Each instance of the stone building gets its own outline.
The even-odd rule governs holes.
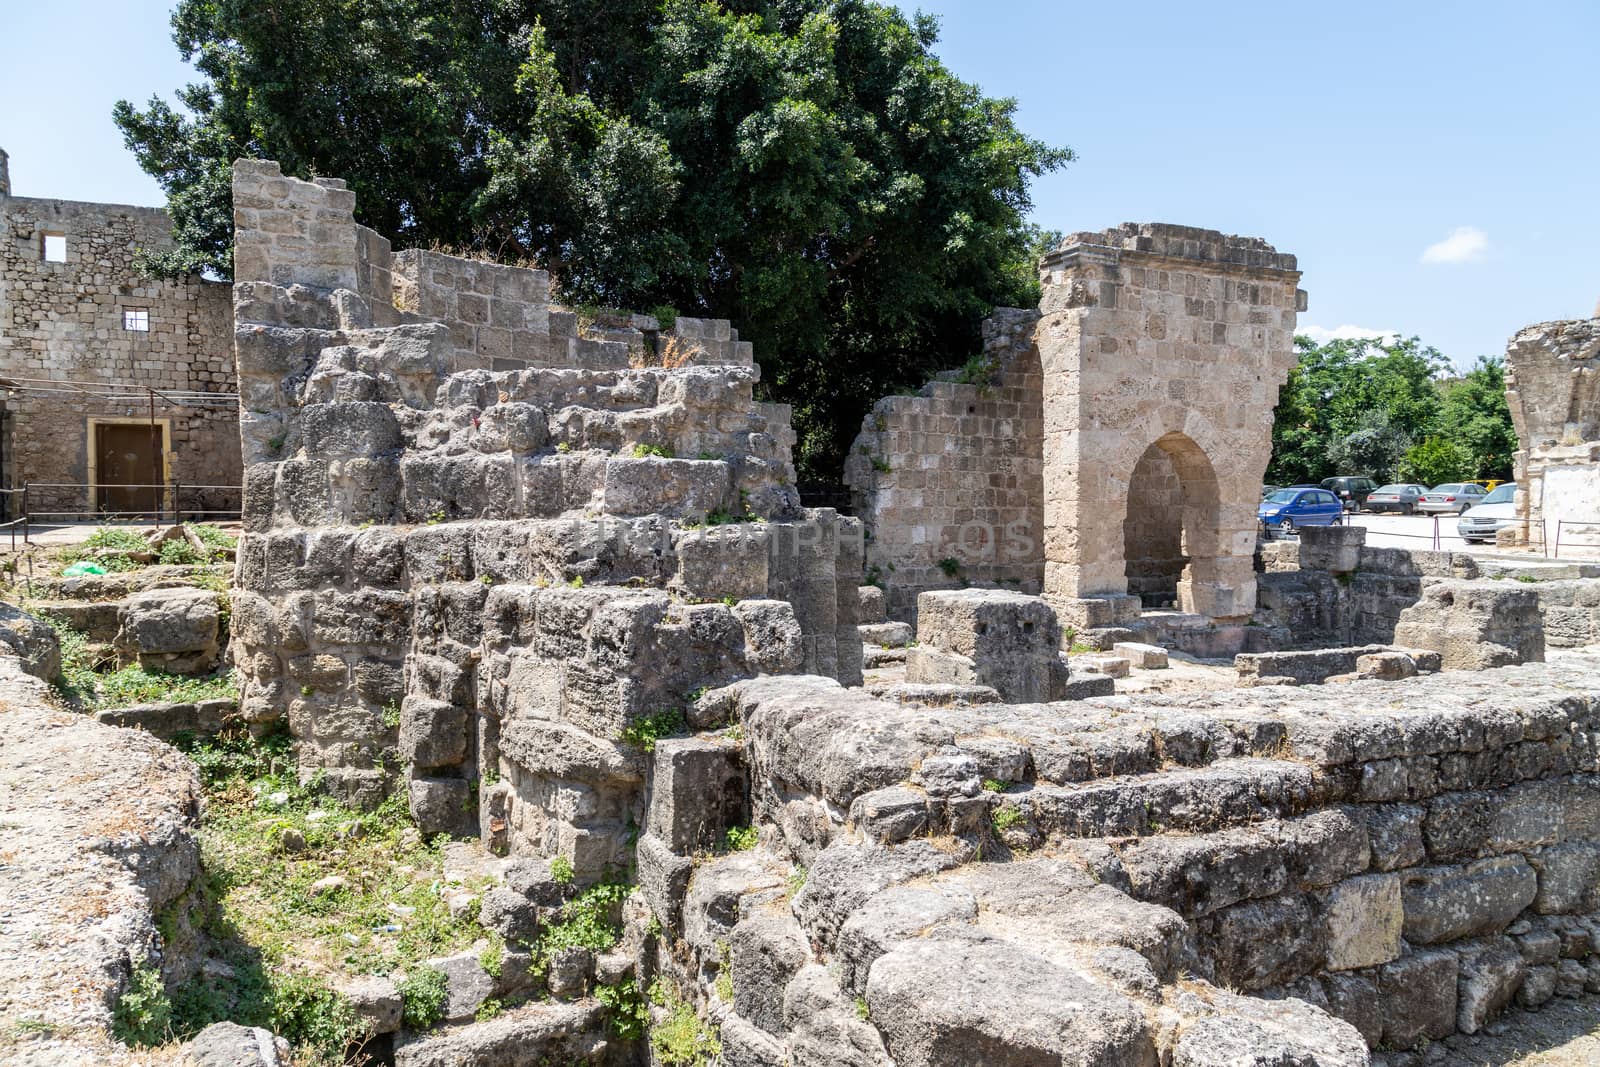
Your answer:
[[[1145,607],[1175,606],[1185,613],[1236,627],[1256,604],[1252,565],[1259,489],[1270,456],[1272,411],[1295,358],[1292,343],[1297,312],[1306,306],[1294,258],[1259,240],[1180,226],[1146,224],[1072,235],[1040,264],[1045,293],[1038,313],[1002,310],[986,329],[986,350],[976,369],[932,383],[919,396],[885,398],[867,417],[845,471],[867,529],[869,573],[886,586],[891,615],[909,619],[920,590],[971,582],[1044,592],[1074,629],[1127,624]]]
[[[1592,545],[1600,542],[1600,322],[1600,318],[1548,322],[1528,326],[1512,337],[1506,351],[1507,399],[1520,444],[1514,459],[1518,524],[1500,537],[1537,548],[1560,539]]]
[[[142,512],[173,507],[171,492],[129,485],[238,486],[240,475],[237,401],[231,343],[229,288],[196,276],[162,281],[142,275],[133,264],[138,252],[171,244],[169,220],[161,209],[12,196],[5,153],[0,150],[0,383],[5,391],[0,440],[0,481],[11,488],[33,483],[28,507],[35,512]],[[181,504],[187,510],[239,508],[237,490],[184,491]]]

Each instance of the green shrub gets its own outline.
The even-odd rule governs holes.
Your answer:
[[[644,1037],[649,1021],[648,1005],[641,992],[637,980],[629,979],[614,985],[596,985],[594,995],[607,1010],[607,1024],[610,1031],[623,1041],[633,1041]]]
[[[691,1004],[682,999],[675,988],[666,978],[657,978],[650,988],[650,1001],[668,1010],[667,1018],[650,1031],[651,1047],[661,1062],[669,1067],[710,1067],[721,1055],[720,1041],[716,1030],[704,1024]]]
[[[400,987],[403,1016],[406,1027],[417,1030],[430,1029],[443,1019],[445,1006],[448,995],[448,980],[442,972],[428,967],[418,967],[410,973]]]
[[[725,842],[728,851],[733,852],[747,851],[755,848],[759,840],[759,831],[753,826],[748,827],[733,827],[728,829],[725,836]]]
[[[158,555],[159,562],[166,565],[192,565],[206,562],[208,557],[203,557],[187,540],[179,538],[171,538],[161,543]]]
[[[558,856],[553,858],[550,864],[551,877],[559,884],[570,884],[574,881],[575,873],[573,865],[569,859],[563,856]]]
[[[134,968],[128,987],[118,999],[113,1012],[113,1034],[125,1044],[134,1047],[148,1047],[163,1043],[169,1035],[172,1012],[172,1004],[162,983],[158,969],[146,965]]]
[[[664,446],[642,443],[638,443],[633,447],[632,454],[635,458],[642,458],[653,457],[670,459],[675,457],[673,450]]]
[[[995,811],[992,817],[992,824],[995,831],[1001,833],[1020,825],[1024,822],[1024,816],[1018,808],[1009,806],[1004,806]]]

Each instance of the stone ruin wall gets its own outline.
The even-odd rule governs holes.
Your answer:
[[[855,510],[867,525],[867,576],[884,587],[889,618],[914,621],[917,596],[925,590],[958,587],[963,581],[1035,594],[1042,592],[1042,401],[1044,385],[1033,340],[1038,312],[1002,308],[983,324],[984,345],[977,382],[962,382],[952,373],[926,385],[917,396],[892,396],[876,402],[846,460],[844,476],[853,491]]]
[[[244,715],[259,728],[288,724],[303,767],[347,800],[368,805],[402,785],[423,831],[479,832],[498,850],[568,858],[586,880],[626,861],[645,771],[637,747],[618,742],[630,725],[688,706],[694,692],[750,675],[803,670],[859,683],[861,644],[855,630],[860,528],[830,511],[802,511],[793,484],[787,409],[752,403],[758,369],[727,323],[681,320],[672,331],[609,324],[597,332],[549,303],[547,274],[424,253],[391,254],[386,241],[353,223],[354,196],[339,181],[286,179],[274,163],[243,161],[235,166],[235,340],[244,410],[245,516],[232,617]]]
[[[1449,672],[1409,680],[1037,704],[931,707],[880,699],[818,679],[753,680],[705,696],[700,714],[707,723],[738,722],[746,742],[664,741],[655,758],[648,828],[639,850],[641,884],[675,951],[656,964],[706,992],[726,973],[733,993],[719,1020],[724,1051],[737,1063],[967,1064],[1003,1054],[1122,1065],[1264,1062],[1365,1065],[1368,1047],[1385,1049],[1384,1064],[1419,1064],[1426,1041],[1477,1031],[1502,1010],[1600,990],[1600,768],[1595,751],[1600,663],[1592,658],[1477,673],[1471,691]],[[702,843],[749,815],[763,828],[764,850],[695,862]],[[712,782],[748,781],[750,808],[722,812],[697,803]],[[805,867],[797,894],[780,857]]]
[[[1252,560],[1260,485],[1270,456],[1270,422],[1280,388],[1295,360],[1292,341],[1297,312],[1306,306],[1295,261],[1261,241],[1186,227],[1148,224],[1069,236],[1040,266],[1044,295],[1036,321],[1030,313],[1006,311],[986,328],[986,350],[1001,370],[988,396],[978,387],[936,380],[918,397],[886,398],[867,416],[846,470],[869,538],[869,560],[887,591],[891,616],[909,621],[918,592],[965,581],[1031,588],[1036,580],[1072,630],[1125,625],[1139,613],[1142,598],[1232,625],[1237,632],[1256,604]],[[936,565],[943,558],[963,564],[961,572],[946,576]],[[968,532],[986,525],[993,529],[986,541]]]
[[[1554,548],[1558,535],[1566,544],[1600,545],[1600,318],[1542,323],[1524,328],[1511,338],[1506,351],[1507,397],[1520,445],[1514,457],[1518,525],[1500,534],[1504,543]]]
[[[176,280],[150,279],[134,267],[135,253],[171,247],[169,216],[159,209],[8,195],[0,172],[0,375],[99,385],[119,384],[160,390],[232,393],[235,387],[229,286],[192,275]],[[89,420],[140,421],[151,415],[147,397],[120,401],[24,390],[6,398],[5,476],[9,484],[90,482]],[[240,471],[237,407],[230,403],[174,406],[158,396],[154,416],[169,423],[169,477],[191,485],[238,486]],[[81,490],[40,490],[29,501],[34,510],[81,509],[86,506]],[[184,495],[185,507],[237,508],[238,492]],[[65,262],[45,262],[42,242],[45,233],[65,236]],[[124,330],[123,308],[148,309],[149,332]]]

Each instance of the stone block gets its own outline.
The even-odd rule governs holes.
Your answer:
[[[858,620],[860,624],[868,625],[887,621],[886,608],[886,600],[883,590],[876,586],[866,585],[858,587]]]
[[[653,914],[667,931],[675,933],[681,932],[683,907],[694,866],[691,858],[673,853],[660,838],[649,833],[640,838],[636,853],[638,884]]]
[[[784,1034],[783,1015],[784,992],[788,984],[811,957],[810,945],[802,929],[787,909],[780,906],[767,906],[741,917],[728,939],[728,963],[732,985],[734,1010],[749,1022],[775,1036]]]
[[[1577,842],[1548,847],[1530,854],[1528,858],[1538,877],[1538,888],[1533,907],[1542,914],[1554,914],[1593,911],[1600,903],[1596,898],[1600,891],[1600,844],[1589,842]]]
[[[604,511],[608,514],[626,517],[655,514],[699,518],[727,505],[731,489],[729,467],[725,462],[652,458],[638,459],[612,458],[606,464],[603,492]]]
[[[989,685],[1001,694],[1003,700],[1015,703],[1055,700],[1067,677],[1059,662],[1060,630],[1053,611],[1043,599],[999,590],[964,589],[927,592],[918,597],[917,647],[907,657],[907,681]],[[961,662],[958,656],[972,664],[969,673]]]
[[[1120,655],[1083,655],[1074,658],[1071,663],[1085,673],[1098,675],[1110,678],[1125,678],[1129,676],[1132,664],[1128,658]]]
[[[424,834],[469,832],[472,821],[470,783],[462,779],[426,778],[414,778],[407,783],[409,807],[418,829]]]
[[[1168,667],[1168,655],[1167,650],[1158,646],[1133,642],[1117,642],[1112,647],[1112,653],[1125,659],[1134,667],[1140,669],[1160,669]]]
[[[407,695],[402,703],[399,747],[402,757],[418,769],[442,768],[460,763],[465,757],[467,749],[467,715],[464,710],[449,703],[416,695]]]
[[[1323,968],[1329,948],[1327,925],[1315,918],[1306,900],[1297,893],[1271,899],[1248,901],[1223,910],[1198,923],[1203,945],[1209,948],[1218,983],[1247,992],[1280,985]]]
[[[739,749],[731,744],[692,739],[665,739],[656,742],[648,788],[647,832],[659,838],[672,852],[685,855],[721,847],[727,829],[748,823],[747,782]]]
[[[1536,592],[1504,582],[1451,580],[1441,580],[1423,587],[1421,600],[1401,612],[1393,634],[1395,643],[1439,652],[1444,670],[1477,670],[1544,660],[1544,631]]]
[[[1383,1043],[1392,1048],[1410,1048],[1420,1039],[1439,1040],[1452,1034],[1456,1027],[1459,964],[1457,956],[1451,951],[1428,950],[1411,953],[1382,967],[1377,974],[1381,1004]]]
[[[1307,527],[1300,531],[1299,565],[1302,570],[1323,571],[1335,574],[1350,574],[1360,567],[1362,549],[1365,544],[1366,528],[1354,525]]]
[[[1494,938],[1463,947],[1460,952],[1460,977],[1456,1024],[1458,1030],[1467,1035],[1476,1034],[1491,1019],[1510,1003],[1527,974],[1527,966],[1521,955],[1510,941],[1504,938]]]
[[[1422,868],[1403,874],[1404,937],[1413,944],[1435,944],[1502,932],[1537,896],[1537,875],[1520,855],[1482,860],[1464,867]]]
[[[1352,878],[1336,884],[1328,891],[1325,903],[1328,938],[1327,968],[1331,971],[1342,971],[1375,966],[1392,961],[1400,956],[1403,916],[1400,877],[1392,873]]]
[[[887,648],[905,648],[913,641],[913,631],[909,624],[897,622],[858,625],[861,640],[865,643]]]
[[[216,595],[206,590],[185,587],[150,590],[129,595],[120,605],[117,644],[128,655],[178,673],[187,673],[209,669],[218,651],[220,614]]]

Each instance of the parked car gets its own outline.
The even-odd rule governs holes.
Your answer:
[[[1276,533],[1292,533],[1304,526],[1324,526],[1343,523],[1344,505],[1332,492],[1317,487],[1280,489],[1261,502],[1258,509],[1258,518],[1268,537]]]
[[[1513,524],[1515,517],[1513,500],[1516,487],[1515,483],[1502,483],[1484,497],[1481,502],[1467,510],[1458,520],[1458,534],[1469,543],[1481,543],[1494,540],[1499,530]]]
[[[1347,510],[1359,512],[1369,495],[1379,487],[1372,479],[1363,477],[1340,476],[1326,479],[1320,483],[1320,487],[1334,493],[1344,503]]]
[[[1366,500],[1366,507],[1373,512],[1382,512],[1393,511],[1404,514],[1414,514],[1419,499],[1428,491],[1427,487],[1413,483],[1397,483],[1380,487],[1369,495]]]
[[[1461,514],[1480,502],[1487,494],[1481,486],[1473,483],[1445,483],[1431,489],[1420,498],[1417,504],[1417,510],[1424,513],[1435,514],[1450,512]]]
[[[1276,485],[1269,485],[1271,484],[1262,486],[1261,498],[1265,499],[1273,493],[1278,491],[1281,487]]]

